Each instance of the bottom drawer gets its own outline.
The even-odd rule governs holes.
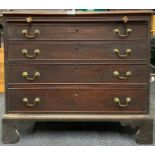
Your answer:
[[[8,112],[12,112],[35,113],[40,113],[47,112],[60,113],[64,112],[71,113],[75,112],[76,113],[113,113],[147,113],[148,96],[145,89],[101,89],[103,88],[98,89],[94,88],[86,89],[66,89],[52,88],[54,89],[48,88],[50,89],[8,89]]]

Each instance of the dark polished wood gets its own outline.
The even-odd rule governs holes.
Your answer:
[[[81,113],[116,113],[147,113],[147,105],[148,101],[147,90],[141,89],[121,89],[123,90],[115,89],[89,89],[83,88],[85,89],[79,88],[81,89],[35,89],[37,90],[31,89],[13,89],[8,91],[8,112],[11,113],[15,112],[42,113],[46,112],[51,113],[57,112],[58,113],[64,112],[65,113],[74,113],[72,112]],[[34,99],[38,97],[40,98],[40,103],[36,104],[33,108],[29,106],[21,100],[25,97],[27,97],[29,101],[28,100],[29,104],[33,104],[34,103]],[[115,103],[113,99],[117,97],[120,98],[121,104],[126,105],[122,107]],[[127,105],[126,104],[126,97],[130,97],[132,101]],[[11,101],[12,97],[14,100],[14,102]]]
[[[28,132],[32,132],[34,128],[35,122],[33,121],[23,121],[11,120],[3,119],[2,122],[2,139],[5,144],[16,143],[20,140],[21,134],[21,128],[23,131],[23,129]]]
[[[148,25],[144,22],[131,22],[127,23],[127,25],[122,24],[122,22],[114,23],[116,22],[110,23],[112,22],[102,23],[103,22],[95,23],[89,23],[89,24],[82,22],[84,23],[78,23],[78,22],[74,24],[72,23],[67,23],[59,24],[55,23],[49,24],[44,24],[40,23],[28,25],[29,24],[23,24],[9,23],[7,27],[7,32],[8,40],[29,40],[23,36],[22,33],[23,30],[28,30],[29,33],[33,33],[34,30],[38,30],[41,32],[36,37],[31,40],[120,40],[120,39],[117,34],[114,33],[114,29],[119,29],[123,34],[125,29],[129,28],[133,30],[132,31],[129,35],[129,37],[126,37],[125,40],[138,39],[146,39],[148,36],[147,29],[148,31]]]
[[[6,115],[3,120],[3,139],[4,143],[17,142],[19,137],[16,126],[17,123],[25,119],[30,123],[32,121],[44,120],[53,121],[57,118],[65,120],[65,118],[73,121],[78,119],[82,121],[86,116],[89,121],[97,120],[106,121],[104,120],[116,121],[129,120],[134,122],[137,118],[141,118],[139,126],[138,143],[151,143],[152,135],[147,133],[152,130],[152,124],[147,122],[142,121],[147,117],[148,121],[151,120],[150,113],[149,95],[150,67],[150,28],[151,12],[147,11],[138,11],[131,12],[113,11],[101,13],[82,13],[78,12],[74,15],[62,12],[55,12],[54,10],[53,14],[48,12],[44,13],[4,13],[3,21],[4,27],[5,55],[5,73],[6,95]],[[113,76],[115,71],[118,71],[120,75],[116,77]],[[129,71],[132,74],[128,75]]]
[[[125,121],[123,122],[122,120],[121,125],[124,126],[129,126],[133,129],[136,129],[135,137],[135,141],[139,144],[152,144],[153,142],[153,120],[151,119],[147,120],[143,120],[131,121]]]
[[[146,83],[147,81],[147,76],[148,70],[149,68],[145,65],[119,65],[91,64],[54,64],[50,65],[40,64],[34,65],[30,64],[26,65],[9,65],[8,68],[8,73],[12,75],[8,77],[8,83],[91,83],[142,83]],[[35,73],[37,72],[41,73],[39,77],[31,81],[27,80],[27,78],[24,78],[22,75],[23,72],[27,72],[29,75],[29,77],[34,77]],[[127,79],[121,79],[114,77],[113,73],[116,71],[117,71],[119,72],[121,77],[125,77]],[[129,71],[132,73],[129,77],[125,74]],[[108,66],[108,71],[107,69]]]
[[[53,121],[65,121],[70,122],[74,121],[75,122],[83,121],[90,122],[88,121],[99,122],[107,122],[105,121],[117,122],[119,121],[124,128],[125,126],[125,130],[129,132],[129,128],[126,129],[128,126],[135,131],[135,141],[139,144],[152,144],[153,142],[153,125],[152,118],[155,118],[154,112],[153,108],[151,112],[152,115],[140,114],[128,114],[124,115],[120,114],[115,114],[111,115],[107,114],[97,114],[99,115],[93,114],[28,114],[30,115],[24,114],[6,114],[3,119],[3,142],[6,143],[15,143],[19,141],[20,135],[19,137],[20,133],[21,132],[19,127],[25,128],[27,132],[27,129],[32,132],[34,123],[38,121],[44,121],[48,122],[52,120]],[[10,131],[7,130],[11,129],[10,130]]]
[[[16,143],[18,142],[20,138],[20,134],[17,128],[16,127],[16,126],[13,120],[10,121],[2,120],[2,137],[3,143],[7,144],[12,143]]]
[[[105,41],[69,41],[71,42],[65,41],[54,41],[42,42],[31,41],[19,42],[15,41],[11,42],[8,46],[8,61],[22,61],[26,60],[29,61],[42,60],[40,61],[47,60],[71,60],[69,59],[76,60],[116,60],[123,61],[125,64],[125,60],[147,60],[147,52],[146,54],[147,47],[147,43],[149,46],[149,42],[145,40],[140,40],[136,41],[113,41],[109,42]],[[33,55],[35,50],[38,49],[40,50],[40,54],[33,58],[29,58],[25,56],[22,52],[23,49],[27,49],[29,55]],[[131,49],[133,51],[126,57],[119,57],[114,50],[114,49],[118,49],[119,50],[121,55],[125,55],[127,49]]]

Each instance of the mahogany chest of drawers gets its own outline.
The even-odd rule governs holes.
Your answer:
[[[87,14],[78,13],[74,15],[69,15],[65,13],[56,12],[40,13],[5,13],[3,18],[5,39],[5,74],[6,96],[6,114],[3,120],[3,140],[5,143],[16,142],[19,137],[17,133],[19,127],[12,125],[24,120],[29,123],[39,120],[53,121],[54,120],[62,120],[104,121],[108,120],[115,121],[120,121],[125,124],[135,120],[138,127],[137,143],[152,143],[152,119],[140,119],[149,115],[149,87],[150,73],[149,69],[150,61],[150,22],[151,16],[150,12],[137,11],[133,12],[114,12]]]

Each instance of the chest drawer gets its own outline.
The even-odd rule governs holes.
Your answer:
[[[31,25],[22,23],[9,23],[7,27],[7,39],[11,39],[16,40],[16,39],[25,40],[31,39],[32,40],[81,40],[110,40],[131,39],[141,39],[148,38],[148,27],[147,22],[128,22],[128,24],[127,25],[122,23],[123,22],[99,22],[84,23],[86,22],[80,23],[71,23],[67,22],[66,24],[65,22],[61,24],[53,23],[49,24],[41,23],[32,23]]]
[[[95,64],[48,64],[43,64],[41,65],[15,65],[9,66],[8,71],[9,75],[8,80],[9,83],[145,83],[147,82],[148,72],[148,67],[145,65],[117,65]]]
[[[66,112],[70,113],[75,112],[81,112],[108,113],[145,113],[147,112],[147,108],[146,104],[148,100],[148,96],[146,94],[146,90],[140,89],[85,89],[81,89],[75,88],[77,89],[10,89],[8,92],[8,111],[11,112],[19,112],[28,113],[35,112],[33,113],[52,112]]]
[[[78,41],[72,42],[60,42],[62,41],[57,42],[53,41],[54,42],[44,43],[45,42],[38,43],[32,42],[28,42],[17,44],[9,44],[8,47],[8,59],[9,61],[28,60],[65,60],[63,59],[70,60],[78,59],[89,60],[105,60],[109,59],[114,60],[128,60],[147,59],[147,57],[148,53],[146,51],[148,50],[149,44],[147,41],[123,41],[125,42],[118,41],[114,41],[108,42],[104,41],[92,42],[76,42]]]

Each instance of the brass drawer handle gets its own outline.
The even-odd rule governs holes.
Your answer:
[[[124,56],[123,54],[119,54],[121,53],[119,49],[115,48],[117,49],[112,50],[116,53],[117,56],[121,58],[125,58],[129,56],[131,54],[132,50],[133,49],[126,49]]]
[[[35,29],[33,33],[29,32],[27,31],[29,30],[24,29],[23,31],[22,29],[22,34],[27,38],[33,39],[34,38],[41,33],[40,32],[40,31],[36,29],[36,31]]]
[[[121,31],[120,30],[116,28],[115,30],[114,28],[114,33],[116,34],[121,38],[125,38],[129,36],[129,35],[132,31],[132,29],[128,28],[126,29],[125,34],[121,34]]]
[[[25,98],[22,98],[22,102],[25,104],[27,105],[25,106],[32,107],[33,107],[40,103],[40,98],[39,97],[35,98],[33,102],[31,103],[29,103],[29,99],[27,97],[23,97]]]
[[[32,55],[28,54],[28,50],[26,49],[22,49],[22,54],[27,58],[33,58],[37,57],[40,53],[40,50],[39,49],[35,49]]]
[[[27,72],[23,72],[22,75],[23,77],[30,81],[34,81],[36,78],[40,77],[40,72],[35,72],[33,77],[29,77],[29,73]]]
[[[128,79],[131,75],[132,74],[131,71],[127,71],[125,74],[125,76],[120,76],[120,73],[118,71],[114,71],[113,74],[113,76],[119,79],[123,80]]]
[[[114,99],[114,103],[121,107],[125,107],[129,105],[129,103],[133,100],[129,97],[128,97],[125,99],[125,103],[121,103],[121,100],[117,97],[115,98]]]

